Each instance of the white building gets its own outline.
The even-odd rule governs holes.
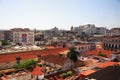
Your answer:
[[[87,34],[93,34],[95,31],[95,25],[91,24],[87,24],[85,25],[81,25],[78,27],[74,27],[73,31],[78,32],[81,34],[83,32],[85,32]]]
[[[92,50],[96,48],[95,44],[85,43],[81,43],[83,44],[79,44],[75,45],[76,48],[76,52],[77,51],[80,53],[84,53],[84,52]]]
[[[11,29],[11,36],[10,34],[11,38],[11,41],[16,44],[18,43],[23,44],[34,44],[34,32],[29,30],[30,29],[24,28],[26,29],[18,28],[13,28],[15,29]]]
[[[110,35],[115,36],[116,35],[120,35],[120,28],[112,28],[110,31]]]
[[[107,35],[107,29],[104,27],[96,27],[95,29],[95,33],[99,35]]]
[[[104,27],[95,27],[95,25],[93,24],[88,24],[84,25],[80,25],[79,27],[74,27],[73,31],[81,33],[84,32],[87,34],[100,34],[105,35],[107,31],[108,30]]]

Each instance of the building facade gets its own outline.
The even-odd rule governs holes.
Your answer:
[[[95,32],[95,34],[102,35],[107,35],[107,29],[104,27],[96,27]]]
[[[8,41],[11,41],[10,34],[11,36],[11,31],[9,30],[5,30],[4,33],[4,39]]]
[[[120,35],[120,28],[113,28],[110,30],[110,34],[111,36]]]
[[[29,30],[28,28],[23,29],[21,28],[13,28],[15,29],[11,29],[11,33],[10,37],[12,42],[16,44],[19,44],[17,43],[22,44],[34,44],[34,32]]]
[[[85,32],[85,34],[93,34],[95,31],[95,25],[93,24],[88,24],[84,25],[80,25],[79,27],[74,27],[73,31],[78,32],[81,34],[83,32]]]
[[[4,40],[4,32],[2,31],[0,31],[0,40]]]
[[[95,34],[102,35],[106,35],[107,31],[108,30],[104,27],[97,27],[93,24],[87,24],[85,25],[80,25],[79,27],[75,27],[74,26],[73,31],[77,32],[81,34],[83,32],[86,34],[90,35]]]
[[[102,43],[103,41],[103,46],[105,50],[109,50],[117,52],[120,52],[120,36],[106,36],[105,38],[104,36]]]
[[[95,44],[85,43],[81,43],[83,44],[79,44],[75,45],[76,48],[76,52],[77,51],[80,53],[84,53],[84,52],[92,50],[96,48]]]

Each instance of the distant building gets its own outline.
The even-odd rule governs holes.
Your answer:
[[[91,24],[87,24],[85,25],[81,25],[78,27],[74,27],[73,31],[78,32],[81,34],[83,32],[85,32],[87,34],[93,34],[95,30],[95,25]]]
[[[34,38],[35,36],[35,43],[36,45],[40,45],[44,44],[45,40],[44,42],[45,38],[44,40],[44,34],[41,32],[36,32]]]
[[[11,29],[11,33],[10,38],[11,36],[11,41],[16,44],[18,43],[21,44],[34,44],[34,32],[29,30],[28,28],[23,28],[25,29],[19,28],[13,28],[15,29]]]
[[[96,27],[95,32],[95,34],[102,35],[106,35],[107,33],[107,29],[104,27]]]
[[[5,30],[4,33],[4,39],[10,41],[11,41],[11,37],[10,34],[11,36],[11,31],[9,30]]]
[[[74,26],[73,31],[80,33],[80,34],[84,32],[86,34],[92,35],[95,34],[102,35],[106,35],[107,31],[108,30],[104,27],[97,27],[93,24],[87,24],[85,25],[80,25],[79,27],[75,27]]]
[[[120,28],[113,28],[110,30],[110,34],[111,36],[120,35]]]
[[[0,31],[0,40],[4,40],[4,32],[2,31]]]
[[[60,30],[56,27],[55,27],[50,30],[52,31],[56,31]]]

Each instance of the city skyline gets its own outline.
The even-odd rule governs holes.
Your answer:
[[[48,0],[41,1],[43,0],[25,0],[27,1],[22,0],[18,1],[14,0],[0,0],[0,12],[1,10],[0,17],[0,28],[3,29],[17,28],[21,27],[22,28],[39,29],[43,30],[48,29],[50,29],[56,26],[57,27],[60,29],[70,29],[71,26],[77,26],[87,24],[94,24],[98,27],[105,27],[109,29],[115,27],[120,27],[120,22],[119,24],[120,18],[120,9],[119,11],[120,5],[120,0],[108,0],[110,1],[104,0],[59,0],[61,1],[55,0],[51,1],[51,2]]]

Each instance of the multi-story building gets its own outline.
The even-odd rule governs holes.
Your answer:
[[[75,27],[73,30],[73,31],[78,32],[81,34],[83,32],[85,32],[87,34],[93,34],[95,31],[95,25],[91,24],[86,24],[88,25],[80,25],[79,27]]]
[[[35,35],[35,44],[38,45],[43,45],[45,41],[44,36],[45,35],[41,32],[36,32]]]
[[[115,36],[116,35],[120,35],[120,28],[112,28],[110,31],[110,35]]]
[[[74,28],[72,30],[81,34],[83,31],[85,34],[89,34],[89,35],[93,34],[106,35],[107,29],[104,27],[97,27],[93,24],[87,24],[85,25],[81,25],[78,27],[73,27],[75,28],[71,27]]]
[[[8,41],[11,41],[10,34],[11,36],[11,31],[9,30],[5,30],[4,33],[4,39]]]
[[[83,43],[75,45],[76,49],[76,51],[78,51],[80,53],[84,53],[84,52],[92,50],[96,48],[96,45],[95,44],[87,43]]]
[[[4,40],[4,32],[2,31],[0,31],[0,40]]]
[[[107,33],[107,29],[104,27],[96,27],[95,32],[95,34],[102,35],[106,35]]]
[[[102,39],[104,49],[107,50],[115,51],[116,52],[120,52],[120,36],[107,36],[103,37],[103,41]]]
[[[18,44],[16,43],[21,44],[34,44],[34,32],[29,30],[28,28],[23,28],[25,29],[19,28],[13,28],[15,29],[11,29],[11,33],[10,38],[12,39],[10,39],[13,43]]]

